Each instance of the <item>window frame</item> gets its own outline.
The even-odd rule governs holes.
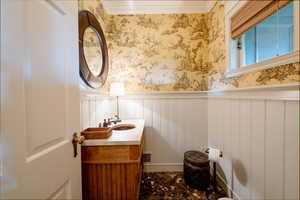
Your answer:
[[[226,55],[226,69],[225,76],[228,78],[239,76],[247,73],[254,72],[262,70],[267,69],[281,65],[299,62],[300,53],[299,50],[300,35],[299,34],[299,16],[300,18],[299,11],[299,1],[293,1],[294,5],[294,26],[293,47],[293,51],[289,53],[283,55],[268,59],[264,60],[260,62],[249,65],[243,65],[243,52],[238,50],[237,46],[237,42],[235,42],[231,37],[231,17],[236,14],[239,10],[245,6],[250,0],[245,1],[230,1],[224,2],[225,10],[225,31]]]

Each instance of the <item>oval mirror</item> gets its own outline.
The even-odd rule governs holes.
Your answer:
[[[87,11],[79,11],[79,47],[80,69],[80,75],[83,80],[89,87],[96,88],[103,86],[107,78],[108,70],[109,69],[108,62],[108,53],[107,46],[103,31],[100,24],[95,16],[91,12]]]
[[[102,70],[102,64],[103,66],[102,57],[103,57],[99,39],[98,35],[94,29],[90,27],[87,27],[85,31],[83,37],[83,49],[85,58],[87,65],[91,72],[94,76],[98,76],[101,74]]]

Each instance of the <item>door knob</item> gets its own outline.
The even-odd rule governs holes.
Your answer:
[[[84,136],[78,136],[76,132],[75,134],[74,132],[72,141],[74,152],[74,157],[76,157],[78,155],[77,150],[77,144],[82,144],[84,142],[85,138]]]

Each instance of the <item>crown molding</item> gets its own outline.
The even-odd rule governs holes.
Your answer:
[[[214,5],[216,0],[211,1],[209,0],[200,0],[196,1],[194,0],[166,0],[162,1],[154,0],[146,0],[141,1],[137,0],[102,0],[104,8],[108,14],[117,15],[140,14],[176,14],[183,13],[187,14],[196,13],[205,13],[209,12]]]

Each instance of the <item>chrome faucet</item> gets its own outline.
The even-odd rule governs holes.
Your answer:
[[[101,125],[101,121],[99,124],[99,127],[108,127],[112,125],[113,124],[111,123],[116,124],[119,122],[121,122],[121,121],[117,115],[115,115],[115,118],[110,118],[104,119],[103,123]]]
[[[111,122],[115,124],[116,124],[122,121],[119,117],[118,115],[114,115],[116,116],[113,118],[111,118]]]

